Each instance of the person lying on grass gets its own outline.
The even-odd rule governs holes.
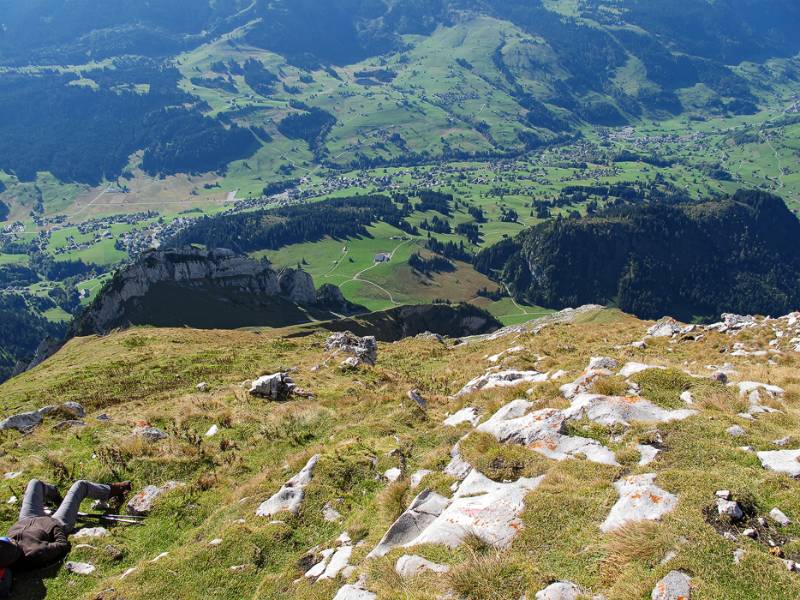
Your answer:
[[[56,487],[35,479],[28,483],[17,523],[10,528],[6,537],[0,537],[0,569],[26,571],[55,564],[64,558],[70,551],[71,547],[67,537],[75,528],[81,503],[86,498],[103,501],[113,498],[121,499],[131,491],[131,482],[120,482],[107,485],[82,480],[74,482],[63,501]],[[60,506],[51,516],[45,513],[45,501],[50,501]],[[3,590],[6,576],[0,582],[0,598]]]

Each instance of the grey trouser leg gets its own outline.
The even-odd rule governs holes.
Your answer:
[[[109,499],[111,489],[108,485],[92,483],[84,480],[74,482],[57,511],[53,514],[53,518],[62,524],[66,533],[71,532],[74,528],[81,503],[86,498],[105,501]]]
[[[20,512],[20,520],[28,518],[45,516],[44,505],[45,498],[58,498],[57,490],[54,486],[45,483],[37,479],[32,479],[28,484],[23,500]]]

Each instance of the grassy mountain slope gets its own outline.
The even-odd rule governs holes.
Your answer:
[[[3,414],[69,400],[82,402],[89,412],[84,428],[53,430],[51,418],[30,435],[3,434],[0,470],[24,472],[5,486],[19,496],[23,479],[36,476],[64,483],[71,478],[132,478],[137,488],[175,478],[188,484],[164,497],[142,528],[113,529],[110,537],[73,550],[70,559],[89,561],[99,568],[91,577],[54,572],[38,583],[28,578],[19,584],[22,597],[130,599],[145,598],[331,598],[343,581],[303,581],[303,558],[313,546],[328,547],[345,530],[357,544],[350,561],[379,598],[433,598],[449,590],[468,598],[516,598],[526,591],[529,597],[553,580],[568,579],[612,599],[643,599],[666,572],[680,568],[692,575],[693,599],[794,599],[800,592],[800,582],[765,545],[750,539],[727,541],[705,521],[704,510],[714,506],[714,490],[727,489],[762,515],[777,506],[796,521],[800,511],[796,480],[762,469],[755,455],[738,448],[775,449],[771,441],[788,436],[787,449],[796,446],[800,395],[796,373],[799,357],[782,338],[777,347],[768,345],[779,322],[765,323],[734,336],[710,331],[695,340],[651,339],[644,350],[628,345],[643,336],[648,324],[614,311],[582,313],[573,323],[553,324],[535,334],[522,332],[453,347],[420,337],[380,346],[377,366],[344,373],[325,360],[324,333],[287,340],[287,332],[219,332],[141,328],[100,338],[77,338],[44,364],[0,387]],[[500,358],[502,367],[568,371],[558,382],[534,385],[529,396],[537,408],[566,406],[556,386],[581,374],[592,355],[669,366],[635,376],[645,397],[666,408],[680,407],[679,393],[691,389],[697,414],[687,420],[654,426],[634,423],[627,431],[577,421],[572,430],[601,441],[615,451],[621,467],[610,467],[578,459],[555,463],[524,447],[502,444],[465,426],[444,428],[442,418],[465,405],[477,407],[483,419],[530,387],[487,391],[455,399],[450,396],[493,364],[485,358],[516,345],[523,349]],[[405,477],[390,485],[375,475],[400,464],[397,449],[406,458],[408,474],[425,467],[437,472],[448,462],[451,446],[469,432],[461,446],[464,457],[487,476],[499,481],[544,474],[542,485],[526,495],[522,529],[510,548],[500,552],[472,540],[453,551],[439,546],[415,547],[414,552],[452,567],[450,574],[401,580],[392,570],[400,550],[374,561],[363,558],[415,495]],[[660,522],[633,525],[605,535],[597,529],[618,497],[611,484],[622,475],[656,472],[658,485],[678,496],[678,507]],[[782,411],[746,421],[737,416],[748,404],[734,389],[711,381],[707,364],[731,362],[735,381],[752,380],[784,386],[785,397],[770,403]],[[315,453],[322,455],[299,516],[256,517],[253,512]],[[294,379],[317,396],[276,405],[247,396],[239,381],[286,368],[295,368]],[[169,432],[167,440],[150,445],[130,436],[134,425],[144,420]],[[800,554],[798,524],[777,531],[786,557]],[[661,436],[661,451],[654,463],[640,468],[636,444],[655,440]],[[773,359],[726,353],[735,341],[750,350],[773,348]],[[422,484],[448,496],[452,479],[434,472]],[[429,402],[426,414],[405,398],[409,389],[418,388]],[[343,515],[340,523],[325,522],[320,511],[329,502]],[[614,376],[595,384],[606,394],[619,389],[621,380]],[[0,516],[9,525],[17,507],[2,502]],[[725,431],[733,423],[745,427],[745,437],[734,438]],[[115,562],[104,549],[109,543],[123,553]],[[202,436],[215,423],[221,430],[215,438]],[[742,562],[734,564],[733,551],[744,548]],[[196,392],[199,381],[210,383],[210,392]],[[95,420],[103,412],[111,421]]]

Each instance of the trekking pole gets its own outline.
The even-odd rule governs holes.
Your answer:
[[[83,520],[91,520],[104,521],[112,523],[116,523],[134,525],[144,525],[144,517],[129,516],[121,515],[112,515],[88,513],[78,513],[78,519]]]

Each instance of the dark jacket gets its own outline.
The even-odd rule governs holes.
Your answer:
[[[61,524],[53,518],[45,516],[20,520],[9,531],[7,536],[16,543],[24,555],[13,565],[14,570],[26,570],[39,568],[53,564],[64,558],[70,551],[70,544]]]

